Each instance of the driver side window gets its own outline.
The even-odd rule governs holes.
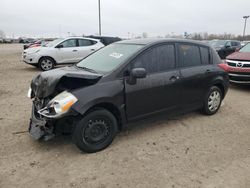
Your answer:
[[[60,46],[61,44],[63,48],[76,47],[77,46],[76,41],[76,39],[71,39],[67,40],[61,43]]]
[[[136,59],[133,63],[131,68],[144,68],[149,74],[152,73],[168,71],[169,70],[175,68],[175,49],[174,44],[166,44],[158,46],[157,46],[144,52],[143,54],[136,58]]]

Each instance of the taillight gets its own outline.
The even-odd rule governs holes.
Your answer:
[[[226,63],[221,63],[217,65],[219,66],[217,67],[219,67],[225,71],[227,72],[228,70],[228,64]]]

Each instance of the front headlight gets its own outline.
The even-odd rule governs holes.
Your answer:
[[[60,116],[68,112],[71,107],[78,99],[72,94],[66,91],[63,92],[59,94],[50,101],[46,107],[38,111],[38,113],[46,117],[53,118],[59,117]]]

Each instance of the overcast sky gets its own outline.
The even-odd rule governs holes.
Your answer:
[[[147,32],[151,36],[163,35],[172,33],[177,34],[183,34],[185,31],[189,33],[195,32],[224,33],[242,34],[243,30],[243,15],[250,15],[250,0],[157,0],[101,0],[102,20],[102,25],[103,35],[107,35],[127,37],[129,32],[138,35],[143,32]],[[98,33],[98,0],[0,0],[0,30],[2,30],[9,36],[27,36],[50,37],[67,36],[69,32],[76,35],[89,34],[94,34]],[[245,33],[250,35],[250,18],[249,20],[249,27]]]

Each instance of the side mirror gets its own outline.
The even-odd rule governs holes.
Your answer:
[[[57,48],[63,48],[63,46],[64,45],[60,44],[55,47]]]
[[[147,74],[146,70],[143,68],[136,68],[132,69],[129,73],[129,78],[127,79],[127,83],[131,85],[137,84],[136,83],[137,79],[141,78],[145,78]]]
[[[230,48],[230,46],[228,45],[226,45],[225,48]]]
[[[131,75],[132,77],[137,79],[138,78],[145,78],[147,74],[146,70],[143,68],[135,68],[131,70]]]

